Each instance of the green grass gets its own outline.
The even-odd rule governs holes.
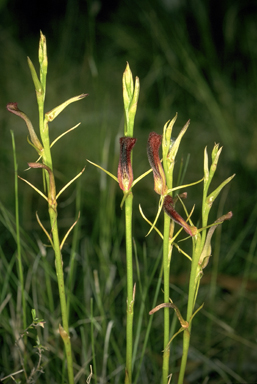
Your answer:
[[[189,183],[202,177],[204,145],[211,149],[215,141],[224,146],[213,187],[235,172],[238,176],[215,204],[211,217],[212,221],[229,210],[233,211],[233,219],[217,229],[212,241],[213,254],[203,276],[197,302],[206,304],[194,319],[186,377],[188,382],[204,383],[254,382],[256,377],[255,312],[257,267],[255,258],[257,206],[255,197],[256,183],[256,135],[253,128],[256,120],[255,96],[256,90],[256,53],[253,42],[256,31],[251,12],[240,14],[239,2],[228,5],[223,11],[223,42],[216,41],[208,20],[209,10],[198,0],[193,8],[178,8],[170,14],[156,4],[152,6],[145,1],[141,9],[135,2],[119,7],[110,23],[96,23],[97,40],[92,34],[90,43],[99,75],[93,76],[88,63],[88,55],[72,58],[72,36],[60,34],[61,48],[51,47],[51,36],[45,32],[50,49],[49,84],[47,90],[47,110],[76,94],[88,92],[89,96],[82,104],[74,104],[52,124],[50,135],[53,139],[80,120],[83,125],[63,139],[62,146],[55,145],[53,153],[58,189],[84,167],[88,158],[116,174],[118,162],[117,137],[122,136],[123,116],[121,77],[128,59],[134,75],[140,76],[141,88],[135,131],[138,142],[133,157],[135,179],[147,169],[146,142],[150,131],[161,133],[164,123],[178,112],[175,137],[188,117],[192,121],[178,154],[174,180],[178,177],[179,161],[191,153],[186,178]],[[64,246],[63,256],[66,285],[71,288],[69,321],[74,354],[76,382],[85,383],[92,363],[98,375],[98,383],[119,383],[124,381],[126,314],[126,273],[123,213],[119,206],[122,196],[117,184],[88,164],[81,180],[62,195],[59,206],[59,229],[63,235],[80,214],[79,225]],[[0,378],[21,370],[20,360],[15,343],[23,329],[20,283],[16,266],[16,247],[14,173],[10,129],[14,132],[19,175],[26,178],[27,161],[36,160],[33,150],[27,143],[25,126],[6,112],[3,105],[11,101],[18,101],[21,109],[29,113],[33,124],[37,126],[36,106],[33,86],[26,64],[26,56],[35,57],[38,34],[26,48],[6,29],[1,52],[2,106],[0,117],[1,124],[0,253],[0,337],[1,343]],[[38,225],[35,216],[36,209],[45,226],[47,220],[45,201],[40,202],[34,192],[19,182],[19,202],[21,246],[28,325],[32,322],[31,309],[35,308],[38,317],[45,320],[44,328],[37,327],[30,330],[23,348],[28,373],[37,364],[36,335],[47,350],[42,353],[43,373],[36,383],[62,383],[63,349],[56,331],[61,320],[53,253],[45,244],[47,240]],[[134,275],[137,285],[134,319],[135,351],[133,356],[135,377],[138,383],[160,383],[162,367],[163,333],[163,317],[161,311],[150,318],[148,311],[162,301],[163,282],[160,276],[161,241],[155,233],[145,238],[149,228],[137,211],[137,205],[141,204],[147,217],[154,219],[158,200],[153,191],[152,174],[134,187],[134,243],[138,264],[134,261]],[[189,261],[175,250],[172,259],[170,288],[172,298],[184,315],[186,311]],[[172,382],[176,383],[182,351],[182,333],[172,342],[170,367],[174,374]],[[197,223],[201,207],[201,185],[188,190],[187,207],[197,204],[192,219]],[[41,179],[37,172],[30,172],[31,181],[41,186]],[[178,322],[170,311],[172,330],[179,330]],[[24,382],[24,376],[20,374],[13,377]]]

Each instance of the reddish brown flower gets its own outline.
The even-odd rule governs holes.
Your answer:
[[[132,185],[133,179],[133,174],[131,160],[131,152],[135,144],[137,139],[136,138],[126,137],[121,137],[119,141],[120,141],[120,156],[118,170],[118,179],[119,185],[122,190],[126,192],[128,192]]]
[[[196,235],[197,231],[197,228],[193,226],[191,226],[175,211],[174,206],[173,198],[169,195],[167,195],[164,200],[163,207],[164,210],[172,219],[174,221],[178,224],[182,226],[186,232],[187,233],[191,236],[192,236]]]
[[[150,132],[148,140],[147,153],[149,162],[151,167],[153,171],[154,181],[154,188],[155,192],[161,195],[165,195],[167,193],[167,189],[165,175],[160,159],[159,154],[159,150],[162,140],[162,135],[160,135],[154,132]]]

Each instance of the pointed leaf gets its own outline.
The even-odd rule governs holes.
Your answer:
[[[234,178],[235,174],[228,178],[224,181],[208,196],[206,200],[206,204],[205,204],[208,208],[207,207],[207,211],[210,210],[211,207],[213,203],[221,191],[224,187],[226,185]]]
[[[92,162],[93,161],[91,161],[87,159],[86,159],[89,163],[100,169],[110,176],[111,177],[117,182],[118,182],[118,178],[114,175],[103,168],[97,164]]]
[[[32,62],[28,56],[27,59],[29,67],[33,81],[35,88],[37,96],[42,96],[44,92],[44,88],[39,79],[34,66]]]
[[[54,120],[68,105],[72,103],[80,100],[89,95],[87,94],[81,94],[81,95],[73,97],[63,103],[52,110],[45,114],[46,121],[50,122]]]

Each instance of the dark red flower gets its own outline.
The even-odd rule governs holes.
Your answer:
[[[151,167],[153,171],[154,181],[154,188],[155,192],[163,196],[167,193],[167,190],[165,174],[160,160],[159,153],[159,149],[162,142],[162,135],[160,135],[152,131],[149,135],[148,141],[147,152],[149,162]]]
[[[191,226],[178,214],[174,208],[174,204],[173,199],[170,195],[167,195],[164,200],[163,207],[164,211],[178,224],[182,226],[186,232],[187,233],[191,236],[195,236],[197,232],[197,228],[193,226]]]
[[[119,185],[122,190],[126,192],[128,192],[132,185],[133,179],[133,173],[131,161],[131,152],[135,144],[137,139],[136,138],[126,137],[121,137],[119,141],[120,141],[120,156],[118,170],[118,179]]]

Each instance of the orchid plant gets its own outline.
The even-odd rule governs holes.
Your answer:
[[[154,180],[154,190],[160,197],[157,214],[153,222],[146,218],[141,207],[139,207],[142,216],[150,226],[147,236],[154,230],[159,234],[163,242],[163,302],[149,312],[150,316],[164,307],[164,326],[162,383],[167,384],[170,376],[169,362],[170,356],[170,343],[179,333],[183,332],[183,352],[178,384],[183,384],[187,360],[193,319],[203,305],[197,306],[197,298],[203,270],[208,264],[211,254],[211,240],[215,229],[225,221],[232,217],[232,211],[218,218],[213,224],[207,224],[211,207],[221,191],[232,179],[234,175],[228,178],[213,191],[209,193],[209,188],[217,167],[222,148],[215,144],[211,154],[212,162],[209,168],[207,147],[204,151],[204,177],[193,183],[174,186],[173,175],[176,158],[182,139],[189,126],[190,120],[185,124],[176,139],[172,139],[172,131],[178,115],[165,124],[162,134],[151,132],[148,137],[147,148],[147,153],[150,169],[134,180],[132,162],[132,153],[137,140],[134,136],[134,124],[140,88],[138,77],[134,80],[128,63],[122,78],[125,119],[124,130],[124,136],[120,138],[120,157],[116,176],[89,160],[88,162],[104,171],[116,181],[123,193],[121,208],[125,205],[126,255],[127,280],[126,364],[125,373],[125,384],[131,384],[133,371],[133,323],[136,286],[133,279],[132,226],[133,200],[133,186],[152,171]],[[70,104],[87,96],[82,94],[68,100],[46,114],[44,109],[47,69],[48,63],[45,36],[41,33],[39,45],[39,57],[40,75],[39,78],[32,62],[28,58],[28,64],[30,69],[36,92],[39,114],[39,138],[28,116],[18,108],[17,103],[9,103],[7,107],[8,111],[22,118],[26,123],[29,133],[29,142],[37,152],[38,160],[28,163],[30,169],[41,169],[43,173],[44,192],[27,180],[21,178],[41,196],[46,200],[48,207],[51,231],[47,231],[36,213],[37,220],[54,251],[62,319],[59,329],[65,348],[69,383],[74,384],[72,352],[69,332],[68,315],[69,303],[66,298],[62,256],[62,250],[65,240],[76,224],[77,219],[61,241],[59,237],[57,207],[57,201],[64,190],[83,173],[84,169],[69,182],[58,193],[56,189],[51,149],[61,137],[78,126],[73,127],[50,143],[49,132],[49,124]],[[174,246],[190,260],[191,266],[188,293],[187,314],[183,317],[181,310],[175,305],[170,297],[170,267],[172,254]],[[187,191],[174,196],[176,191],[190,187],[203,181],[202,215],[201,220],[203,228],[197,228],[191,218],[195,207],[188,213],[183,201],[187,196]],[[192,242],[192,256],[188,255],[175,241],[183,229]],[[181,326],[178,331],[170,336],[170,309],[174,310]],[[157,221],[162,211],[164,215],[164,224],[163,231],[157,228]],[[176,203],[182,204],[185,214],[184,219],[176,210]],[[175,224],[179,225],[179,230],[175,233]],[[162,157],[158,154],[162,147]]]
[[[51,122],[70,104],[86,97],[85,93],[70,99],[53,109],[49,112],[45,114],[44,106],[46,91],[46,82],[48,62],[47,53],[46,40],[45,36],[41,32],[39,44],[39,58],[40,74],[39,78],[34,66],[28,57],[28,62],[36,92],[39,114],[39,129],[41,140],[39,139],[31,122],[27,115],[19,109],[17,103],[8,103],[7,110],[23,119],[27,126],[29,133],[29,137],[28,142],[36,151],[39,157],[35,162],[28,162],[29,169],[34,169],[38,168],[43,170],[43,178],[45,190],[44,193],[38,188],[27,180],[20,178],[36,191],[39,195],[45,199],[48,205],[48,208],[51,230],[50,234],[40,220],[39,216],[36,212],[36,217],[39,224],[46,236],[55,253],[55,262],[62,318],[62,324],[59,325],[59,332],[63,340],[66,354],[67,367],[69,384],[73,384],[74,382],[72,351],[70,339],[68,319],[67,301],[66,297],[64,277],[62,256],[61,252],[65,241],[77,222],[77,219],[60,242],[59,238],[58,219],[57,200],[66,188],[75,180],[82,175],[84,169],[70,181],[57,193],[56,190],[51,150],[54,144],[62,137],[77,127],[79,124],[75,126],[59,136],[51,144],[49,136],[49,122]]]
[[[173,188],[173,172],[176,156],[181,140],[189,125],[188,121],[175,141],[171,141],[172,129],[177,116],[175,116],[173,120],[165,124],[162,136],[154,132],[149,134],[148,145],[148,156],[149,162],[153,170],[154,182],[154,191],[160,195],[160,201],[157,215],[152,225],[145,217],[140,206],[141,215],[151,224],[150,232],[154,227],[157,231],[163,240],[164,295],[164,303],[159,305],[148,313],[152,314],[164,307],[164,343],[163,366],[163,384],[167,384],[169,377],[169,359],[170,351],[169,346],[171,342],[178,333],[184,331],[183,352],[182,361],[179,378],[179,384],[183,383],[187,359],[193,317],[202,308],[203,304],[193,313],[195,306],[201,277],[211,255],[211,238],[216,228],[224,221],[232,217],[232,212],[229,212],[215,221],[212,225],[207,226],[210,209],[213,203],[225,185],[230,182],[235,175],[228,178],[218,187],[213,192],[208,195],[209,186],[214,175],[222,148],[215,144],[212,153],[212,164],[209,171],[208,164],[208,155],[206,147],[204,153],[204,178],[194,183]],[[170,265],[173,245],[179,248],[180,252],[186,255],[191,262],[191,268],[188,298],[188,304],[186,320],[184,320],[179,310],[169,297],[169,289]],[[202,222],[204,227],[200,229],[193,225],[191,218],[193,208],[189,215],[181,199],[187,196],[185,192],[173,198],[171,193],[176,190],[191,186],[202,181],[204,182],[204,188],[202,210]],[[180,249],[175,241],[181,229],[174,236],[174,223],[178,223],[192,239],[192,258]],[[173,308],[182,327],[170,339],[169,312],[169,308]],[[164,229],[163,234],[155,227],[156,223],[162,208],[164,212]],[[178,199],[181,202],[185,210],[187,216],[186,220],[181,217],[175,209],[175,204]],[[162,142],[163,168],[159,155],[159,149]],[[207,227],[211,227],[210,228],[207,234]]]
[[[135,180],[133,179],[132,158],[132,151],[137,140],[133,137],[133,130],[128,134],[127,128],[135,116],[139,87],[139,82],[137,77],[134,90],[131,72],[128,63],[123,76],[123,94],[125,110],[125,125],[124,132],[125,136],[120,138],[120,156],[118,168],[118,178],[98,165],[88,160],[92,164],[107,173],[118,183],[124,194],[121,205],[125,204],[126,237],[127,273],[127,350],[125,383],[132,383],[132,343],[133,308],[135,297],[135,284],[133,289],[132,240],[131,226],[132,214],[132,189],[135,184],[152,171],[154,179],[154,191],[160,195],[160,199],[157,214],[153,224],[146,218],[140,205],[139,207],[142,217],[151,225],[147,236],[154,228],[163,240],[164,302],[150,311],[150,315],[164,307],[164,343],[163,366],[163,384],[168,383],[169,373],[169,362],[170,352],[169,345],[176,335],[185,330],[182,365],[180,372],[180,384],[183,381],[189,344],[192,321],[197,312],[202,309],[202,304],[193,314],[203,268],[207,265],[210,255],[210,244],[215,228],[224,221],[233,217],[231,212],[216,220],[214,224],[207,226],[210,207],[224,186],[232,179],[234,175],[224,181],[215,191],[208,195],[208,189],[215,172],[221,150],[218,145],[215,145],[212,154],[212,164],[209,173],[208,166],[208,158],[207,149],[205,149],[204,164],[205,177],[193,183],[173,187],[173,173],[176,157],[181,141],[189,126],[190,120],[183,127],[176,140],[171,140],[172,130],[178,115],[164,125],[163,136],[155,132],[149,134],[147,149],[148,158],[151,168]],[[173,246],[177,247],[191,262],[191,272],[188,307],[186,320],[184,320],[177,306],[171,301],[169,288],[170,266]],[[191,216],[194,209],[188,214],[185,206],[181,200],[187,197],[186,191],[174,197],[171,193],[192,186],[203,181],[204,183],[203,211],[202,218],[203,228],[199,229],[192,223]],[[192,257],[187,254],[174,242],[182,229],[191,237],[193,246]],[[182,327],[170,338],[169,308],[173,307]],[[177,201],[182,202],[187,218],[182,218],[174,208]],[[164,228],[163,233],[155,226],[162,210],[164,211]],[[179,224],[182,228],[174,235],[175,223]],[[159,156],[159,150],[162,145],[162,161]],[[206,236],[207,227],[211,228]]]

